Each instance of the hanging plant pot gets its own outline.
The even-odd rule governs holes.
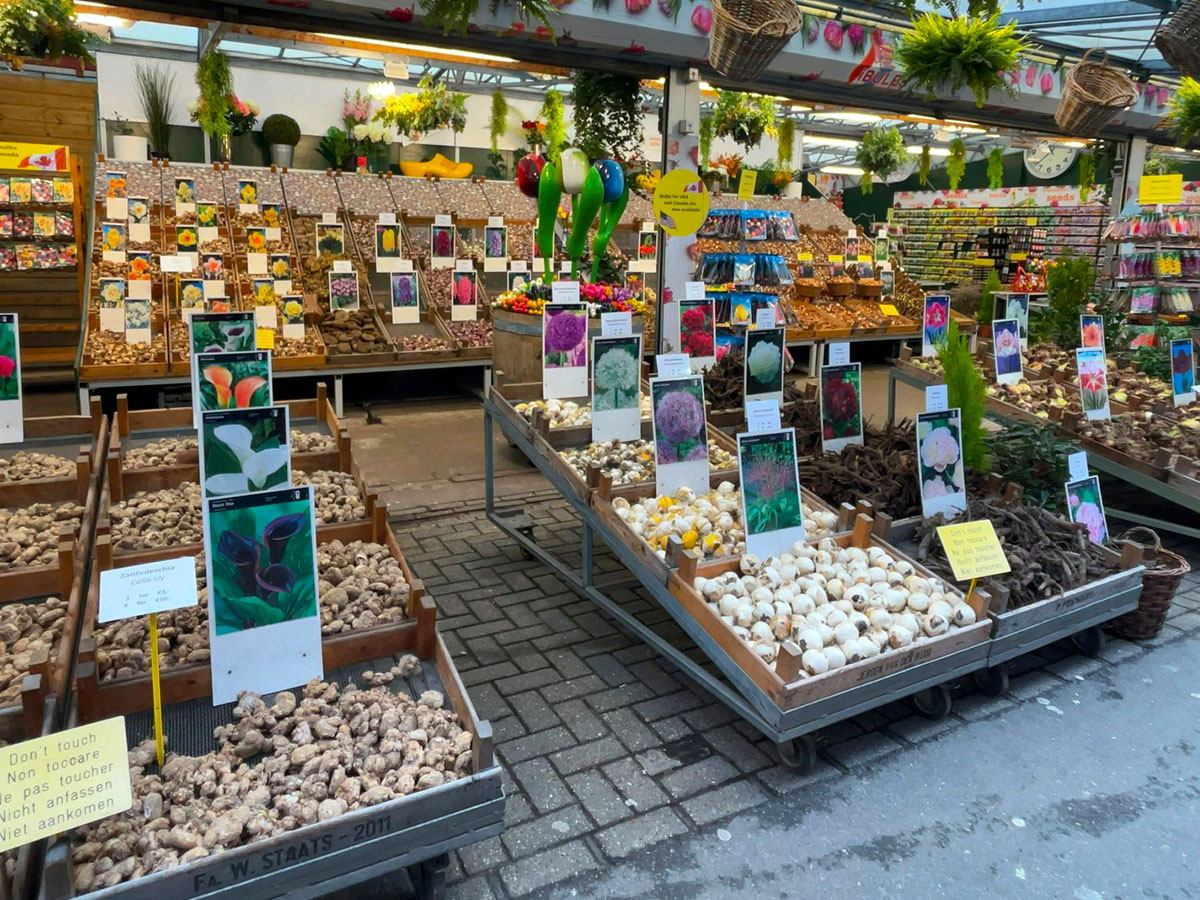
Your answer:
[[[757,79],[788,42],[800,29],[802,20],[799,5],[792,0],[713,0],[713,26],[710,34],[709,63],[717,71],[725,76],[748,80]]]
[[[1154,43],[1168,63],[1182,75],[1193,77],[1200,75],[1200,0],[1185,0],[1169,21],[1160,26],[1154,37]]]
[[[1089,49],[1068,74],[1063,95],[1055,114],[1056,123],[1069,134],[1080,136],[1094,136],[1117,114],[1131,105],[1138,98],[1134,82],[1121,71],[1107,64],[1108,55],[1104,50]],[[1101,62],[1090,62],[1088,57],[1097,52],[1104,56]]]

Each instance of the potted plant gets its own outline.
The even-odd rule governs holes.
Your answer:
[[[13,70],[20,70],[25,59],[54,62],[66,59],[75,61],[82,75],[83,64],[95,63],[88,47],[99,40],[96,36],[78,27],[75,20],[75,10],[73,0],[10,0],[0,6],[0,54]]]
[[[912,31],[902,37],[893,54],[893,64],[902,74],[905,87],[921,89],[932,100],[940,89],[954,94],[965,87],[973,93],[977,108],[982,108],[990,91],[997,88],[1015,96],[1017,91],[1005,78],[1005,73],[1015,70],[1028,44],[1016,34],[1016,24],[999,25],[999,11],[990,16],[960,16],[946,17],[939,13],[927,13],[914,19]]]
[[[967,150],[965,143],[961,138],[954,138],[949,145],[949,154],[946,159],[945,168],[950,190],[957,190],[966,170]]]
[[[201,95],[189,105],[189,115],[216,144],[218,160],[229,161],[232,155],[231,137],[248,133],[256,122],[259,110],[253,99],[239,99],[235,93],[232,74],[227,56],[219,50],[209,50],[198,63],[195,79]]]
[[[1170,110],[1166,119],[1174,137],[1180,146],[1187,147],[1200,135],[1200,82],[1185,76],[1181,81],[1179,89],[1170,100]]]
[[[175,89],[175,75],[164,66],[135,64],[135,75],[142,112],[147,122],[152,156],[159,159],[169,158],[169,144],[172,126],[171,121],[174,111]]]
[[[422,0],[421,5],[425,12],[424,22],[428,26],[441,28],[444,34],[454,31],[465,34],[479,8],[480,0]],[[553,35],[550,15],[564,4],[563,0],[504,0],[504,5],[513,7],[514,18],[537,21]],[[491,0],[491,11],[495,14],[500,0]]]
[[[126,161],[141,162],[148,160],[148,141],[146,137],[139,135],[135,135],[129,122],[115,112],[110,129],[112,133],[113,155],[115,159]]]
[[[575,131],[577,146],[593,161],[609,157],[619,160],[628,159],[637,153],[643,138],[643,116],[640,83],[637,78],[619,74],[576,69],[572,74],[572,97]]]
[[[490,179],[503,180],[507,177],[503,156],[500,150],[500,140],[507,134],[509,109],[507,101],[501,89],[497,88],[492,95],[491,114],[489,125],[490,151],[488,155],[489,165],[485,176]]]
[[[719,137],[729,137],[748,151],[758,146],[764,135],[775,136],[775,102],[771,97],[752,96],[748,94],[721,90],[718,95],[713,115],[714,134]]]
[[[856,155],[856,164],[864,170],[861,187],[863,195],[871,193],[873,183],[872,178],[876,175],[884,179],[906,163],[907,155],[902,137],[897,129],[881,126],[866,130]]]
[[[284,114],[277,113],[269,116],[263,121],[262,132],[264,139],[269,145],[272,164],[282,168],[290,168],[293,162],[295,146],[299,143],[301,132],[297,121]]]
[[[335,126],[331,126],[319,142],[317,146],[317,152],[329,163],[330,167],[336,170],[340,170],[351,155],[351,149],[348,137],[343,130]]]

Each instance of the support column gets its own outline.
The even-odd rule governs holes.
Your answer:
[[[1111,209],[1113,217],[1118,216],[1126,204],[1137,199],[1139,181],[1144,171],[1148,147],[1146,139],[1142,137],[1133,137],[1125,146],[1125,156],[1124,165],[1118,170],[1114,170]]]
[[[694,69],[672,68],[668,74],[664,92],[665,102],[663,118],[663,174],[681,167],[699,171],[699,143],[700,87],[698,72]],[[680,237],[668,235],[660,230],[663,250],[661,254],[656,315],[656,345],[654,353],[679,353],[679,332],[680,326],[678,300],[683,298],[685,282],[693,279],[695,264],[692,257],[697,239],[695,235]]]

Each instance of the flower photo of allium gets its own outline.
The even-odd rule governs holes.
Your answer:
[[[666,381],[654,380],[651,385],[657,463],[661,464],[708,459],[706,427],[703,400],[703,379],[699,375]]]
[[[1022,362],[1020,350],[1019,325],[1016,319],[993,320],[993,333],[995,368],[997,376],[1002,376],[1016,374],[1022,372]]]
[[[234,508],[211,508],[208,519],[210,546],[215,548],[212,561],[211,605],[216,635],[222,635],[317,615],[316,570],[313,546],[311,499],[286,501],[295,492],[288,490],[237,498]]]
[[[782,329],[753,330],[746,334],[746,377],[745,394],[754,395],[782,392],[784,366],[783,349],[784,335]]]
[[[477,273],[472,272],[456,272],[454,276],[452,300],[455,306],[472,306],[476,304],[476,291]]]
[[[1173,393],[1177,395],[1195,394],[1194,349],[1192,338],[1171,341],[1171,360]]]
[[[639,341],[636,337],[596,342],[593,376],[594,388],[593,411],[598,412],[639,408],[640,404],[640,392],[639,387],[640,365],[637,358]]]
[[[949,319],[950,300],[948,296],[940,295],[931,295],[926,298],[924,314],[924,337],[927,344],[935,346],[945,340]]]
[[[453,226],[446,226],[432,225],[431,230],[431,240],[432,256],[442,258],[451,258],[454,254],[455,238]]]
[[[567,309],[559,309],[549,306],[545,309],[544,320],[544,369],[569,368],[586,365],[587,319],[586,306],[569,304]]]
[[[958,410],[948,410],[940,413],[923,413],[918,416],[917,432],[919,472],[923,497],[929,499],[964,492],[964,476],[961,458],[961,431],[960,414]]]
[[[1103,317],[1098,315],[1081,315],[1081,346],[1088,348],[1098,348],[1103,349],[1105,345],[1104,336]]]
[[[343,256],[345,252],[344,235],[344,227],[338,223],[331,224],[317,223],[315,227],[315,235],[318,254],[329,254],[335,257]]]
[[[1071,521],[1086,527],[1090,541],[1097,544],[1105,544],[1109,538],[1098,476],[1091,476],[1087,478],[1068,483],[1066,487],[1068,510]]]
[[[0,315],[0,401],[18,399],[20,395],[19,355],[17,349],[18,328],[16,315]]]
[[[329,280],[329,289],[330,309],[334,312],[341,309],[359,309],[359,287],[356,273],[338,273],[330,272],[328,276]]]
[[[410,308],[418,305],[418,295],[417,272],[410,273],[391,274],[391,304],[393,308]]]
[[[713,357],[715,353],[714,321],[715,317],[714,302],[710,299],[680,302],[681,349],[694,358]]]
[[[790,431],[740,436],[739,443],[745,522],[748,533],[755,534],[802,526],[802,509],[800,500],[794,437]]]
[[[858,363],[842,366],[826,366],[821,369],[821,408],[822,432],[825,440],[835,440],[862,434],[861,395],[861,372]]]
[[[1082,407],[1085,413],[1105,411],[1109,404],[1105,356],[1103,351],[1080,348],[1077,352],[1077,363]]]
[[[485,258],[500,259],[507,257],[507,229],[503,227],[496,227],[490,226],[485,229]]]

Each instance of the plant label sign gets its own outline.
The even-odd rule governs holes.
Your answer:
[[[1072,522],[1084,525],[1087,529],[1089,541],[1102,546],[1109,539],[1106,519],[1098,476],[1088,476],[1083,478],[1070,480],[1065,486],[1069,515]]]
[[[675,378],[684,377],[691,374],[690,360],[687,353],[677,353],[673,354],[656,354],[656,371],[659,378]]]
[[[820,373],[820,416],[823,452],[839,452],[845,447],[852,444],[863,445],[863,426],[861,374],[861,363],[846,363],[848,364],[822,366]]]
[[[579,281],[565,280],[554,281],[551,287],[552,291],[551,298],[551,303],[576,303],[580,302],[580,285]]]
[[[456,322],[475,321],[478,316],[478,273],[474,270],[472,261],[460,261],[452,277],[451,320]]]
[[[950,309],[950,298],[948,294],[927,294],[924,303],[921,356],[926,357],[936,356],[937,345],[945,341],[948,328]]]
[[[962,456],[961,411],[957,408],[918,414],[916,422],[918,475],[923,517],[930,518],[940,513],[947,518],[952,518],[967,508],[964,467]]]
[[[419,297],[419,274],[412,269],[412,260],[401,260],[402,263],[408,263],[408,270],[390,274],[391,320],[393,324],[418,324],[420,320]]]
[[[195,364],[193,403],[195,428],[200,429],[202,413],[210,411],[270,406],[273,401],[273,393],[270,350],[256,350],[194,354]],[[251,311],[247,328],[250,347],[257,347],[257,336]]]
[[[198,604],[194,557],[188,556],[115,569],[101,571],[99,585],[99,602],[97,622],[106,623],[120,619],[165,612]]]
[[[1018,323],[1021,348],[1026,350],[1028,343],[1029,301],[1031,296],[1027,293],[1003,292],[995,292],[994,297],[994,319],[1016,319]]]
[[[400,271],[402,248],[400,228],[394,221],[390,223],[376,223],[375,228],[375,251],[376,261],[375,268],[377,273],[391,273]]]
[[[779,403],[773,399],[746,400],[745,410],[748,433],[756,433],[770,431],[779,431],[782,427]]]
[[[628,337],[632,335],[632,312],[623,312],[601,313],[601,336],[606,338],[613,337]]]
[[[1177,339],[1170,341],[1170,351],[1173,399],[1175,406],[1182,406],[1193,402],[1196,398],[1194,348],[1194,341],[1190,338]]]
[[[18,313],[0,313],[0,444],[19,443],[24,441],[19,322]]]
[[[266,693],[292,688],[323,676],[317,585],[316,542],[312,485],[208,499],[204,500],[204,513],[213,703],[219,705],[233,701],[244,690]]]
[[[828,343],[828,365],[833,366],[840,366],[850,364],[850,346],[849,342],[843,341]]]
[[[771,306],[766,306],[755,310],[755,329],[772,329],[776,327],[775,309]]]
[[[747,553],[763,559],[790,551],[794,543],[804,541],[805,535],[803,522],[794,428],[737,435],[741,495],[744,514]]]
[[[994,319],[992,324],[993,336],[993,357],[996,382],[1003,385],[1016,384],[1023,379],[1023,366],[1018,319]]]
[[[200,478],[205,497],[233,495],[257,491],[284,488],[291,484],[289,410],[287,406],[274,405],[257,408],[218,410],[203,413],[199,434]]]
[[[1107,381],[1105,353],[1103,349],[1090,349],[1081,347],[1076,349],[1077,368],[1082,410],[1089,421],[1111,418],[1110,402]]]
[[[938,385],[930,385],[925,387],[926,408],[926,412],[940,412],[948,409],[948,387],[944,384]]]
[[[700,373],[716,365],[715,304],[714,299],[703,296],[696,300],[685,299],[679,302],[680,324],[680,341],[682,350],[690,356],[691,372]]]
[[[543,400],[588,397],[588,312],[586,304],[561,302],[548,305],[543,310]]]
[[[937,531],[956,581],[962,582],[1010,572],[1011,568],[990,519],[973,521],[938,527]]]
[[[688,375],[680,378],[653,378],[650,382],[652,413],[656,458],[656,489],[659,496],[673,496],[684,486],[700,494],[707,493],[710,487],[707,430],[705,414],[703,376]]]
[[[0,790],[0,853],[128,810],[133,806],[124,716],[117,716],[76,728],[10,745],[1,750],[6,790]],[[64,780],[64,772],[72,776]]]
[[[640,385],[641,335],[636,335],[594,337],[592,351],[593,366],[592,389],[592,442],[611,441],[635,441],[641,439],[641,394]]]
[[[508,263],[508,238],[507,229],[503,224],[503,218],[498,219],[499,224],[490,224],[496,219],[493,217],[489,219],[489,225],[485,228],[484,239],[484,272],[506,272]]]
[[[1086,450],[1069,454],[1067,460],[1068,474],[1071,481],[1081,480],[1089,477],[1089,470]]]
[[[782,328],[761,329],[757,328],[746,333],[744,361],[744,392],[747,409],[753,400],[773,400],[777,406],[783,402],[784,388],[785,334]]]

